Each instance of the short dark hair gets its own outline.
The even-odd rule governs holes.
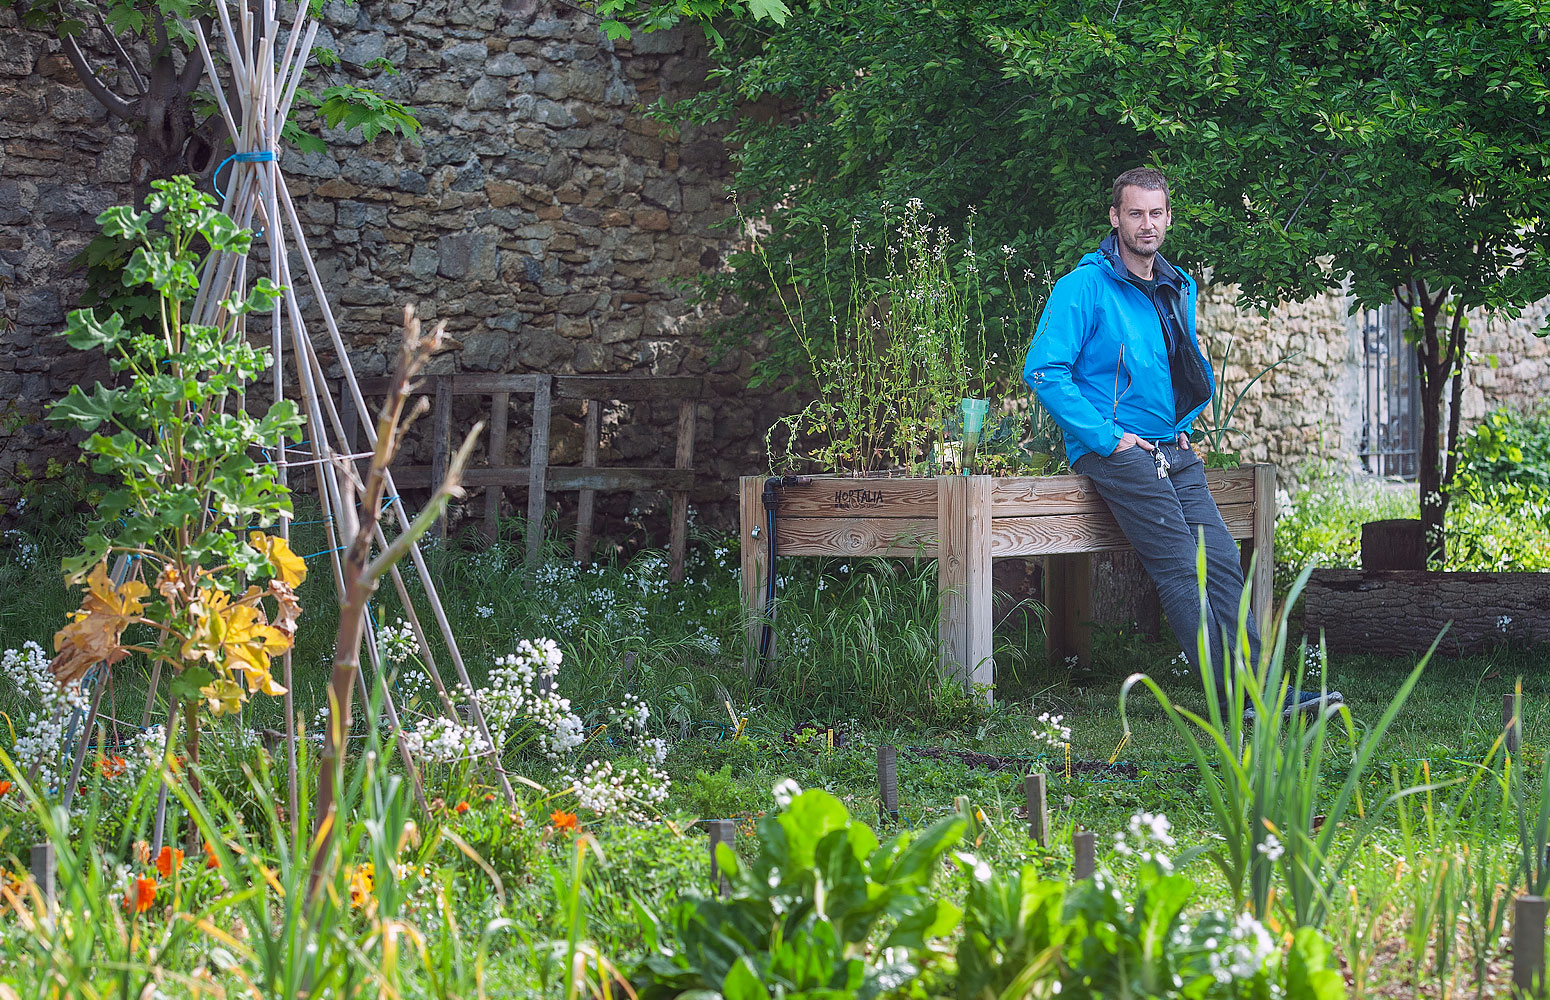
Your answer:
[[[1164,193],[1166,202],[1169,190],[1168,181],[1162,172],[1154,168],[1140,167],[1125,171],[1116,178],[1113,185],[1111,207],[1119,210],[1123,188],[1133,186],[1146,190],[1155,191],[1159,190]]]

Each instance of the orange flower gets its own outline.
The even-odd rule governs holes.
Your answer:
[[[163,879],[171,878],[173,871],[180,867],[185,857],[185,852],[181,850],[175,850],[168,846],[163,846],[155,861],[155,867]]]
[[[126,894],[124,906],[136,913],[141,913],[150,908],[154,901],[157,889],[157,884],[153,879],[145,878],[136,878]]]
[[[0,781],[0,796],[3,796],[12,789],[12,784],[9,780]]]
[[[555,810],[550,817],[551,824],[558,830],[575,830],[577,826],[577,814],[560,810]]]
[[[125,758],[120,756],[107,757],[103,756],[98,758],[96,765],[103,777],[110,779],[123,774],[127,766]]]
[[[207,856],[206,864],[205,865],[206,869],[212,869],[220,867],[220,861],[218,856],[212,843],[206,841],[204,844],[204,850]]]
[[[455,808],[455,811],[460,815],[465,813],[470,809],[469,804],[465,801],[460,801]]]
[[[495,793],[486,793],[483,798],[485,802],[490,802],[495,801],[496,797]]]

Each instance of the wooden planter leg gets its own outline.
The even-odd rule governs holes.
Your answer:
[[[991,543],[993,478],[986,476],[963,477],[965,540],[965,635],[964,682],[971,694],[977,689],[988,703],[994,699],[993,598]]]
[[[577,562],[590,565],[593,555],[593,530],[595,491],[590,489],[581,489],[578,498],[577,523],[574,554]],[[597,466],[600,437],[600,428],[602,400],[587,399],[583,401],[585,422],[582,463],[583,468],[592,469]]]
[[[1252,571],[1251,609],[1263,635],[1268,633],[1271,621],[1274,574],[1274,526],[1277,513],[1276,490],[1276,467],[1271,464],[1261,464],[1254,467],[1254,531],[1253,550],[1255,561]]]
[[[739,511],[740,583],[745,629],[744,669],[751,675],[757,668],[759,639],[764,617],[764,610],[767,591],[766,566],[768,540],[764,535],[764,521],[761,497],[763,478],[755,476],[740,477]]]
[[[670,538],[670,583],[680,583],[684,577],[685,565],[688,500],[689,492],[680,490],[672,493],[672,504]],[[677,447],[675,459],[675,469],[692,469],[697,405],[694,399],[685,399],[680,404],[677,432]]]
[[[1044,586],[1045,602],[1048,609],[1046,620],[1046,651],[1052,662],[1069,663],[1074,656],[1076,665],[1087,666],[1091,661],[1091,558],[1087,553],[1050,555],[1046,557]]]
[[[967,515],[967,476],[940,476],[936,479],[938,490],[938,513],[937,524],[938,546],[940,666],[944,674],[968,679],[970,663],[968,605],[969,597]]]

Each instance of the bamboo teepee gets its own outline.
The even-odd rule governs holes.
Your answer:
[[[281,135],[320,27],[308,3],[300,2],[287,34],[282,36],[276,0],[234,0],[234,11],[225,0],[213,0],[232,85],[222,87],[222,71],[201,24],[191,24],[220,112],[236,148],[221,209],[243,227],[256,228],[267,250],[267,278],[284,290],[271,315],[274,399],[295,398],[300,404],[306,427],[303,445],[282,448],[276,459],[282,484],[290,467],[313,467],[327,532],[336,590],[343,588],[340,553],[351,540],[340,535],[360,519],[340,514],[345,504],[355,504],[355,495],[340,478],[353,474],[353,459],[342,443],[348,440],[339,402],[332,395],[314,345],[290,263],[298,259],[343,375],[342,392],[356,414],[369,415],[338,325],[281,168]],[[220,253],[208,260],[192,315],[197,324],[223,321],[222,300],[245,297],[247,285],[259,277],[247,255]],[[472,689],[463,658],[422,553],[416,545],[409,555],[424,591],[424,604],[440,634],[460,685]],[[390,576],[445,714],[459,720],[459,710],[443,683],[415,602],[396,565]],[[376,623],[367,617],[366,650],[386,718],[396,733],[402,729],[398,708],[386,683]],[[290,652],[285,654],[283,668],[289,756],[291,816],[297,815],[296,733]],[[477,699],[469,699],[469,712],[508,802],[514,804],[513,792]],[[403,503],[391,504],[401,532],[411,522]],[[369,420],[361,420],[366,440],[375,447],[378,432]],[[397,743],[411,774],[419,774],[404,740]],[[385,548],[388,540],[379,525],[374,529],[376,546]],[[367,679],[358,673],[356,688],[366,698]],[[388,495],[398,495],[389,472]],[[281,535],[289,537],[289,524],[281,524]]]

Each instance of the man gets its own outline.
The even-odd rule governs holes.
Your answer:
[[[1211,399],[1215,378],[1195,335],[1197,283],[1159,255],[1171,220],[1166,177],[1156,169],[1138,168],[1123,172],[1114,182],[1110,210],[1111,234],[1055,285],[1042,314],[1025,362],[1024,377],[1064,433],[1068,460],[1075,471],[1090,477],[1156,585],[1164,612],[1191,663],[1199,669],[1197,634],[1203,617],[1195,564],[1202,537],[1206,560],[1205,622],[1211,670],[1219,694],[1225,694],[1223,636],[1238,637],[1237,616],[1244,583],[1238,551],[1207,488],[1203,464],[1188,443],[1193,421]],[[1247,621],[1250,664],[1259,659],[1260,634],[1252,613]],[[1308,693],[1302,701],[1316,707],[1320,696]]]

